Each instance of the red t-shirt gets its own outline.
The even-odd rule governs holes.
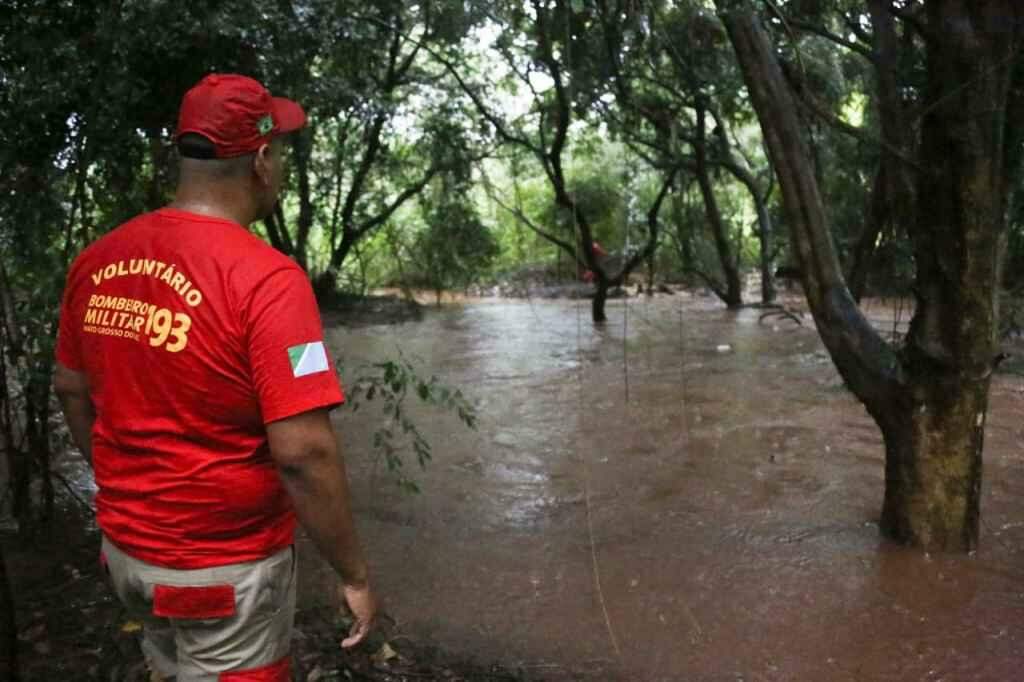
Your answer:
[[[180,570],[261,559],[293,542],[295,514],[268,450],[265,424],[316,408],[337,406],[344,400],[333,363],[325,350],[319,312],[306,274],[292,261],[231,221],[165,208],[130,220],[90,246],[77,258],[69,272],[60,319],[57,360],[68,368],[86,373],[97,415],[92,435],[98,521],[103,532],[122,550],[143,561]]]

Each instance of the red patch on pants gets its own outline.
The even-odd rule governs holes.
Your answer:
[[[274,663],[258,668],[240,671],[222,672],[218,678],[219,682],[291,682],[290,669],[290,656],[287,656]]]
[[[235,614],[235,593],[233,585],[218,585],[189,587],[162,585],[154,586],[153,605],[153,616],[184,619],[206,619],[227,617]]]

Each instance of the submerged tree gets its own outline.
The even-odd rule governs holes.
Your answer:
[[[916,309],[906,338],[899,347],[888,344],[865,318],[853,300],[837,261],[809,146],[800,123],[798,103],[760,16],[743,0],[718,0],[777,174],[807,299],[823,340],[844,380],[879,425],[886,447],[886,477],[881,529],[895,540],[930,549],[966,551],[978,546],[983,441],[991,376],[998,362],[998,298],[1011,192],[1019,180],[1024,110],[1024,69],[1020,50],[1024,32],[1024,8],[1012,0],[971,3],[954,0],[918,2],[869,2],[862,16],[884,43],[891,21],[898,21],[925,56],[925,85],[917,119],[907,123],[921,130],[913,163],[913,220],[908,226],[916,265]],[[904,156],[905,147],[888,139],[899,131],[884,125],[885,147]],[[879,70],[893,70],[896,65],[882,61]],[[888,51],[879,49],[874,58],[883,60]]]
[[[636,12],[626,0],[600,0],[594,4],[605,50],[602,58],[610,75],[609,90],[615,104],[601,107],[614,133],[622,137],[655,168],[676,164],[696,179],[721,276],[687,263],[686,268],[699,276],[728,307],[742,305],[741,251],[743,238],[737,239],[723,212],[717,193],[721,191],[721,170],[727,171],[748,190],[756,211],[760,246],[763,302],[774,301],[772,228],[766,200],[771,185],[752,169],[732,131],[736,124],[749,121],[751,114],[739,96],[741,77],[728,50],[724,30],[711,13],[692,3],[653,2]]]
[[[530,110],[522,117],[508,116],[494,107],[484,88],[467,77],[449,60],[443,61],[471,100],[480,116],[492,127],[500,142],[528,153],[539,163],[552,188],[555,202],[570,218],[573,232],[570,238],[558,234],[517,211],[516,215],[527,227],[568,254],[581,270],[588,270],[594,275],[595,293],[592,302],[592,319],[598,323],[606,321],[605,307],[609,290],[624,283],[631,272],[652,255],[657,246],[660,228],[659,214],[665,198],[671,190],[679,167],[674,165],[663,169],[661,186],[646,213],[647,228],[644,243],[616,262],[617,267],[602,259],[595,243],[594,220],[573,190],[573,181],[567,162],[574,127],[584,123],[600,91],[594,82],[601,78],[600,61],[594,59],[604,51],[588,29],[593,17],[586,4],[564,0],[532,0],[528,3],[500,2],[494,9],[502,29],[494,46],[510,73],[511,86],[530,94]],[[598,68],[588,73],[587,66]]]

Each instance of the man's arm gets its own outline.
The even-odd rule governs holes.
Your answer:
[[[58,362],[56,366],[54,380],[54,389],[60,401],[74,443],[80,449],[88,464],[92,467],[92,457],[91,434],[96,415],[89,391],[87,378],[84,373],[72,370]]]
[[[349,637],[342,642],[343,648],[353,646],[363,640],[369,631],[377,609],[376,600],[369,586],[367,567],[354,524],[349,503],[350,496],[344,461],[339,451],[336,438],[326,409],[318,409],[269,423],[267,429],[270,451],[295,507],[297,517],[321,553],[341,577],[346,600],[356,619]]]

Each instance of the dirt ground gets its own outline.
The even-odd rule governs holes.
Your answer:
[[[139,647],[138,625],[127,616],[108,587],[98,565],[99,535],[89,514],[66,498],[59,527],[45,529],[26,545],[12,540],[4,544],[17,605],[20,668],[23,682],[98,680],[114,682],[150,682]],[[390,624],[385,617],[371,639],[355,651],[343,652],[338,643],[352,621],[332,606],[311,606],[298,611],[293,651],[293,679],[299,682],[338,680],[361,682],[420,682],[424,680],[444,680],[454,682],[517,682],[531,679],[495,665],[475,661],[465,654],[447,652],[392,637]]]

